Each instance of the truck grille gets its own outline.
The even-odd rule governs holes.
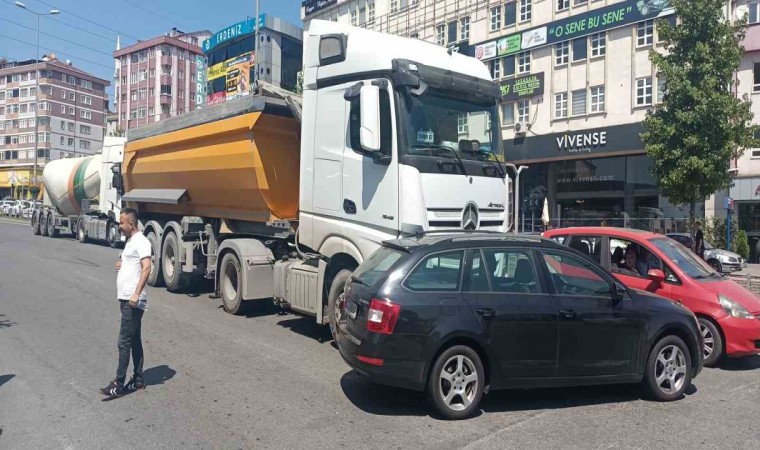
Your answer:
[[[429,230],[462,229],[462,224],[463,210],[459,209],[428,209],[427,214]],[[479,209],[479,230],[496,231],[500,231],[504,223],[504,210],[498,209]]]

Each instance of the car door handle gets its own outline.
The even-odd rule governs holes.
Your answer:
[[[493,309],[489,308],[483,308],[477,310],[477,314],[481,316],[485,319],[490,319],[494,317],[495,316],[495,312]]]
[[[568,319],[574,319],[577,315],[576,311],[575,311],[571,309],[562,309],[564,310],[560,310],[560,314],[563,318]]]

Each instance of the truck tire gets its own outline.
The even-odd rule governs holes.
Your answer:
[[[77,223],[77,238],[80,243],[86,243],[88,239],[87,238],[84,220],[80,219]]]
[[[59,236],[59,232],[60,231],[55,228],[55,214],[51,213],[49,213],[47,217],[47,236],[54,238],[60,237]]]
[[[41,232],[40,220],[41,212],[39,211],[35,211],[32,215],[32,230],[34,235],[40,235],[42,231]]]
[[[107,240],[110,247],[114,249],[119,247],[121,243],[120,238],[120,232],[118,224],[110,220],[107,225]]]
[[[180,248],[179,241],[176,234],[173,231],[168,233],[162,249],[161,266],[163,276],[167,289],[171,292],[175,292],[183,290],[187,288],[191,280],[190,274],[186,274],[182,272],[182,265],[180,261]]]
[[[331,285],[328,296],[328,317],[330,330],[334,340],[337,339],[338,324],[342,317],[345,306],[345,301],[343,297],[346,283],[351,277],[352,271],[344,269],[338,272]]]
[[[148,285],[152,287],[159,287],[164,285],[164,282],[161,269],[160,252],[160,247],[158,243],[158,239],[156,233],[150,230],[146,235],[147,240],[151,243],[152,248],[151,263],[151,270],[147,282]]]
[[[234,253],[230,252],[225,254],[220,265],[219,280],[219,286],[224,310],[229,313],[235,315],[239,312],[243,303],[242,298],[242,273],[240,261]]]
[[[43,211],[41,211],[39,216],[40,228],[40,232],[42,236],[49,236],[48,231],[48,214]]]

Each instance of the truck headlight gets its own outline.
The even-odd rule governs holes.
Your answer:
[[[721,294],[719,294],[719,299],[721,307],[731,316],[736,318],[753,319],[756,318],[751,314],[741,305]]]

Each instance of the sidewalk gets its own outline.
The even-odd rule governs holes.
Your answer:
[[[747,267],[740,271],[730,274],[726,274],[729,278],[746,287],[758,294],[760,294],[760,264],[748,264]]]

